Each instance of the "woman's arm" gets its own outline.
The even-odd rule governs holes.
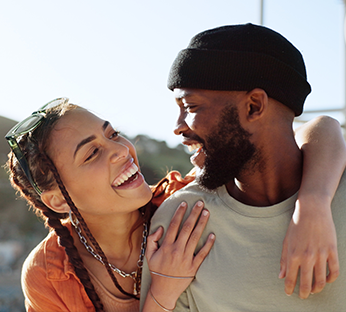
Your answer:
[[[205,209],[202,201],[198,201],[193,208],[188,218],[184,223],[179,233],[179,228],[187,208],[187,204],[183,203],[179,206],[170,223],[164,239],[159,249],[157,243],[164,233],[162,227],[148,237],[148,242],[146,255],[152,280],[142,311],[142,312],[173,311],[177,300],[181,294],[189,285],[193,280],[196,273],[199,267],[209,252],[215,241],[215,234],[210,234],[205,244],[195,256],[194,253],[198,242],[206,225],[209,215],[209,211]]]
[[[324,287],[326,282],[334,282],[339,273],[339,269],[336,234],[331,212],[331,203],[341,177],[346,165],[346,146],[341,131],[339,123],[330,117],[322,116],[314,119],[300,127],[296,132],[296,141],[303,152],[304,160],[302,181],[294,213],[284,240],[279,278],[285,278],[285,291],[288,295],[292,294],[297,280],[297,276],[300,268],[300,290],[299,294],[301,298],[307,298],[310,293],[320,292]],[[326,263],[329,269],[328,277],[326,271]],[[314,284],[312,284],[314,275]]]

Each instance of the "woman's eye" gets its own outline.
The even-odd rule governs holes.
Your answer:
[[[118,137],[120,133],[120,131],[114,131],[110,137],[110,139],[113,139]]]
[[[90,157],[89,155],[85,161],[86,162],[90,160],[98,153],[99,149],[97,148],[95,148],[91,154]]]

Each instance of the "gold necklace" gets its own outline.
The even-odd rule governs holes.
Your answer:
[[[148,231],[147,227],[147,223],[143,223],[143,228],[141,248],[138,261],[137,262],[137,270],[130,273],[127,273],[108,262],[110,268],[119,275],[124,278],[131,277],[134,281],[134,287],[133,294],[137,296],[140,292],[141,280],[141,276],[143,264],[147,242]],[[73,219],[71,211],[70,210],[69,217],[71,222],[81,242],[89,253],[97,260],[104,265],[106,265],[102,257],[97,253],[95,251],[92,246],[89,245],[85,236],[83,236],[79,221],[75,216],[75,222]]]

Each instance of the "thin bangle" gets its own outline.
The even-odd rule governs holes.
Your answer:
[[[156,300],[151,291],[151,289],[149,289],[149,292],[154,302],[163,310],[167,312],[171,312],[175,309],[175,305],[173,309],[168,309],[163,306]]]
[[[150,271],[150,273],[163,277],[175,279],[190,279],[190,278],[194,279],[196,277],[194,276],[172,276],[159,273],[154,271]]]

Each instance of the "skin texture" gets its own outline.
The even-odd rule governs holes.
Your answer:
[[[269,98],[263,90],[255,89],[249,92],[233,92],[190,89],[175,89],[174,93],[180,111],[174,133],[182,136],[182,142],[187,145],[202,143],[203,147],[192,157],[192,161],[199,169],[197,174],[202,177],[210,173],[206,172],[205,160],[209,158],[210,147],[208,137],[217,138],[218,126],[222,120],[223,111],[230,102],[236,107],[240,126],[251,135],[249,141],[256,146],[256,155],[249,160],[235,176],[234,180],[231,174],[229,181],[225,183],[229,194],[243,203],[256,206],[268,206],[279,202],[298,192],[301,180],[304,184],[299,193],[295,212],[284,242],[281,262],[280,279],[286,276],[285,290],[288,295],[292,293],[296,284],[299,269],[301,269],[300,298],[307,298],[311,292],[320,292],[326,283],[334,281],[338,275],[338,267],[335,230],[330,211],[330,204],[345,164],[345,144],[340,135],[340,129],[333,126],[329,131],[317,133],[311,130],[311,125],[306,126],[303,132],[308,133],[303,140],[305,145],[304,152],[308,154],[309,171],[304,169],[304,176],[302,180],[302,153],[297,146],[292,128],[294,113],[281,103]],[[322,143],[314,144],[320,138],[327,146],[336,147],[329,150],[339,151],[334,154],[321,152],[321,156],[315,157]],[[322,170],[312,168],[323,163],[330,165],[330,158],[336,161],[331,173],[326,167]],[[334,142],[327,142],[332,132],[338,138]],[[324,120],[321,129],[329,128],[331,122]],[[327,261],[331,272],[327,280],[325,269]],[[228,119],[232,125],[236,125],[235,119]],[[321,200],[315,209],[316,197]],[[238,150],[229,150],[230,155]],[[327,194],[318,192],[327,189]],[[315,200],[311,202],[312,194],[312,189]],[[313,273],[316,281],[312,284]],[[319,186],[313,181],[321,181]],[[325,231],[316,230],[317,226]],[[328,186],[321,182],[327,181]]]
[[[106,216],[115,212],[126,212],[126,210],[134,210],[148,202],[151,197],[151,190],[144,181],[138,186],[122,189],[114,187],[111,183],[133,162],[139,167],[134,146],[127,140],[119,135],[110,124],[103,128],[105,122],[94,115],[82,109],[78,109],[66,115],[59,122],[51,135],[55,145],[51,145],[48,152],[55,164],[65,185],[76,204],[86,217],[90,215]],[[77,146],[84,141],[85,143],[77,151]],[[124,211],[119,211],[120,207],[124,207]],[[85,196],[85,193],[90,194],[90,198]],[[89,177],[93,177],[92,184]]]

